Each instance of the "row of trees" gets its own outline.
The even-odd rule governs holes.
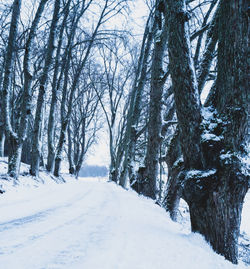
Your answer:
[[[139,193],[151,198],[170,212],[170,216],[175,220],[180,198],[184,199],[189,205],[192,230],[201,233],[216,251],[237,264],[237,250],[242,204],[249,185],[249,175],[244,163],[247,153],[247,116],[249,99],[247,81],[248,1],[206,0],[202,1],[186,0],[161,0],[147,1],[149,13],[140,45],[130,35],[127,27],[122,31],[108,28],[114,16],[130,18],[125,12],[129,2],[124,0],[87,1],[71,0],[40,0],[34,7],[35,13],[27,25],[20,22],[21,0],[14,0],[12,7],[4,6],[0,22],[3,26],[1,35],[1,75],[0,79],[2,119],[0,153],[3,154],[3,145],[7,145],[9,160],[9,175],[18,178],[21,157],[30,156],[31,174],[38,177],[40,165],[46,162],[46,169],[59,177],[61,162],[66,151],[71,173],[78,174],[88,149],[94,143],[97,131],[106,123],[109,136],[110,166],[109,178],[124,188],[131,187]],[[52,13],[44,15],[44,7],[51,7]],[[167,184],[162,179],[162,173],[167,170]],[[205,92],[209,93],[204,103],[200,101]],[[10,28],[4,27],[8,22],[11,13]],[[91,19],[92,27],[86,27]],[[4,134],[7,138],[4,144]]]
[[[247,75],[248,17],[247,1],[185,1],[155,0],[151,6],[133,79],[133,83],[128,96],[128,104],[123,126],[120,131],[120,138],[115,153],[115,165],[111,165],[110,179],[125,187],[131,186],[138,192],[155,200],[169,211],[172,218],[175,219],[180,198],[184,199],[189,206],[192,231],[201,233],[216,251],[232,262],[237,264],[239,233],[242,207],[245,195],[249,187],[249,172],[245,160],[249,158],[248,115],[249,96]],[[168,179],[165,192],[162,184],[160,171],[165,162],[168,166]],[[205,91],[209,92],[205,102],[201,103],[201,95]],[[210,88],[208,82],[213,82]]]
[[[9,158],[8,174],[14,178],[18,179],[21,159],[30,164],[30,174],[38,177],[41,164],[58,177],[60,173],[61,162],[67,155],[70,168],[70,173],[78,175],[88,150],[95,141],[97,133],[103,124],[100,102],[110,94],[110,90],[115,91],[120,96],[114,105],[116,109],[122,95],[120,85],[109,85],[112,74],[111,60],[117,58],[117,66],[125,65],[118,63],[117,51],[119,44],[127,35],[125,31],[109,27],[109,22],[117,15],[123,17],[128,7],[127,1],[123,0],[116,1],[112,0],[99,1],[89,0],[84,1],[76,0],[43,0],[30,2],[30,6],[26,6],[21,0],[16,0],[11,4],[7,1],[1,4],[1,52],[0,56],[1,66],[1,132],[0,137],[1,143],[0,154],[4,157],[4,149]],[[105,56],[109,50],[109,57]]]

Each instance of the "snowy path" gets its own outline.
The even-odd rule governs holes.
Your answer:
[[[79,181],[79,182],[41,188],[26,192],[10,193],[0,196],[0,269],[7,269],[119,269],[156,269],[160,268],[175,269],[201,269],[223,269],[236,268],[221,257],[213,253],[209,246],[197,235],[185,233],[180,225],[171,222],[164,211],[149,200],[139,197],[135,193],[125,191],[111,183],[92,181]],[[244,267],[240,264],[237,268]]]

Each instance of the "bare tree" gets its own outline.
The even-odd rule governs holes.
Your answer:
[[[129,96],[129,106],[127,114],[126,124],[126,128],[123,145],[124,156],[120,178],[119,183],[121,186],[126,187],[128,184],[129,179],[133,182],[134,174],[134,164],[136,144],[137,139],[139,133],[136,128],[141,114],[142,108],[142,96],[145,85],[147,81],[148,75],[148,66],[153,38],[153,32],[152,21],[153,19],[152,12],[150,12],[146,25],[143,37],[140,53],[139,59],[135,69],[134,83]]]
[[[57,25],[59,18],[60,4],[60,0],[55,0],[54,5],[54,9],[53,16],[51,24],[49,37],[47,46],[44,66],[42,75],[39,81],[40,84],[36,110],[34,126],[33,132],[32,151],[31,155],[32,155],[30,171],[31,175],[38,176],[39,172],[40,161],[41,153],[41,136],[43,120],[44,104],[45,100],[46,86],[47,81],[50,67],[52,62],[53,53],[55,49],[54,43],[56,38],[56,31]]]
[[[113,1],[106,0],[104,3],[99,17],[94,30],[91,36],[86,49],[82,57],[81,62],[78,67],[75,74],[70,91],[68,105],[68,109],[66,114],[65,105],[66,95],[68,87],[67,82],[67,78],[68,77],[64,76],[63,97],[61,107],[61,119],[62,123],[61,126],[61,130],[59,140],[57,147],[57,151],[55,160],[55,164],[54,175],[59,176],[60,167],[62,158],[63,149],[66,133],[66,132],[72,111],[72,106],[75,92],[77,87],[79,83],[79,79],[83,69],[84,68],[96,39],[97,35],[98,35],[98,31],[102,24],[117,13],[117,8],[122,8],[122,3],[125,1],[121,1],[117,3]],[[68,60],[68,66],[70,62],[70,56]],[[72,47],[69,47],[69,50],[72,50]],[[66,69],[66,67],[64,72],[68,72]],[[76,24],[74,27],[78,26]],[[69,55],[72,53],[70,51]]]
[[[110,42],[108,48],[103,47],[99,50],[102,58],[104,69],[103,74],[101,77],[99,85],[95,84],[92,77],[93,86],[97,94],[107,122],[109,135],[110,166],[110,181],[119,182],[120,167],[123,156],[124,142],[125,115],[127,108],[127,100],[124,99],[130,83],[131,71],[129,68],[128,62],[126,59],[127,55],[126,52],[119,52],[122,45],[122,41],[120,38],[116,38]]]
[[[52,83],[52,93],[50,105],[50,108],[48,124],[48,150],[47,165],[46,167],[49,172],[53,171],[56,147],[55,135],[56,119],[56,115],[55,117],[56,112],[58,95],[60,86],[60,82],[65,66],[65,56],[67,55],[64,55],[64,59],[62,59],[63,64],[61,66],[61,71],[60,68],[60,62],[62,50],[63,38],[66,26],[67,26],[67,21],[70,11],[70,6],[71,0],[68,0],[64,8],[63,13],[64,15],[63,20],[60,26],[60,30],[56,52],[54,68],[54,71]],[[60,71],[60,76],[59,74]]]

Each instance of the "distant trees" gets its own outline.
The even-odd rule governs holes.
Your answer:
[[[82,177],[103,177],[107,176],[108,172],[108,169],[104,166],[87,165],[83,165],[85,166],[79,171],[79,176]]]
[[[71,119],[69,123],[67,131],[68,139],[68,148],[67,152],[69,164],[69,172],[74,175],[78,176],[83,163],[86,157],[86,155],[91,146],[96,142],[97,133],[103,125],[100,115],[100,111],[99,102],[98,98],[94,90],[91,86],[91,82],[88,80],[88,76],[86,74],[83,76],[84,82],[82,87],[77,89],[77,91],[74,101],[73,99],[74,107],[72,114]]]
[[[1,51],[0,60],[2,70],[0,80],[1,98],[0,141],[0,155],[4,156],[4,144],[9,158],[9,176],[18,179],[21,157],[31,163],[30,174],[38,177],[40,166],[47,162],[46,168],[49,172],[53,172],[55,176],[59,176],[61,160],[67,156],[70,164],[70,171],[77,175],[80,169],[87,151],[94,142],[101,123],[97,122],[100,100],[90,83],[88,70],[93,56],[92,51],[97,50],[108,36],[112,38],[113,28],[106,29],[106,23],[118,14],[122,14],[127,5],[127,1],[123,0],[116,1],[106,0],[101,3],[95,0],[81,1],[40,0],[27,3],[37,12],[29,18],[21,17],[23,29],[19,21],[21,10],[28,7],[21,5],[21,1],[13,1],[12,7],[4,3],[0,6],[1,13],[0,20],[2,27],[0,47]],[[9,17],[12,13],[11,28],[7,28]],[[4,46],[8,36],[8,46]],[[47,13],[42,16],[45,9]],[[45,144],[49,144],[46,150]]]

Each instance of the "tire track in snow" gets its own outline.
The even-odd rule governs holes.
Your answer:
[[[5,222],[1,223],[0,224],[0,233],[6,230],[12,229],[16,229],[18,225],[19,226],[22,226],[26,224],[28,224],[32,222],[45,219],[47,217],[53,213],[56,213],[57,210],[63,209],[71,206],[75,203],[82,200],[86,196],[93,190],[91,190],[89,191],[83,195],[80,196],[69,203],[58,206],[44,210],[41,211],[31,215]]]
[[[75,221],[80,218],[84,217],[84,214],[77,213],[77,216],[73,217],[70,215],[71,220],[66,220],[62,223],[58,224],[58,221],[53,223],[55,219],[60,219],[62,215],[66,212],[71,208],[78,203],[82,203],[82,201],[88,197],[93,191],[93,186],[91,186],[91,189],[75,198],[69,202],[56,207],[53,207],[47,210],[42,211],[35,214],[0,224],[0,257],[4,254],[10,254],[16,252],[20,248],[22,248],[30,244],[30,243],[40,239],[49,234],[61,228],[65,225],[69,225],[70,223]],[[12,229],[16,234],[20,235],[19,238],[14,238],[14,241],[9,240],[11,237]],[[33,233],[29,234],[32,230],[33,228]]]
[[[68,269],[67,265],[71,268],[100,268],[98,267],[93,267],[93,263],[99,260],[101,253],[109,249],[110,238],[112,238],[112,230],[116,225],[116,219],[117,213],[119,209],[119,202],[114,204],[112,212],[108,210],[114,202],[114,191],[111,191],[109,184],[102,185],[101,191],[105,190],[105,193],[102,193],[102,199],[98,201],[97,205],[90,210],[88,210],[89,214],[84,214],[88,216],[87,219],[81,219],[78,227],[86,228],[86,233],[82,232],[79,238],[67,246],[67,248],[61,250],[52,260],[45,268],[59,269],[62,265]],[[86,256],[88,259],[87,264],[85,264],[86,260]],[[99,265],[104,269],[103,264]]]

